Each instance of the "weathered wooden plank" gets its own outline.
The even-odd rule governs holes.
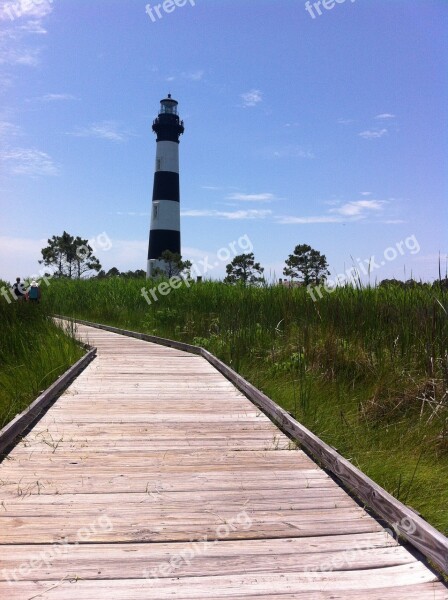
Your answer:
[[[266,469],[272,464],[266,461],[263,465],[256,462],[228,462],[206,464],[198,461],[176,464],[172,461],[168,463],[163,461],[163,457],[158,461],[154,461],[146,466],[136,458],[119,460],[123,453],[118,453],[105,457],[103,466],[95,465],[95,460],[103,459],[104,453],[98,453],[99,459],[92,455],[85,459],[67,456],[62,461],[59,455],[55,461],[56,452],[45,455],[40,454],[41,465],[52,478],[65,469],[66,473],[64,478],[75,475],[94,475],[100,473],[106,475],[119,473],[136,474],[143,474],[153,478],[163,474],[167,475],[171,474],[173,479],[178,479],[183,475],[188,477],[189,474],[206,478],[208,473],[217,475],[229,473],[240,480],[247,473],[248,479],[256,479],[261,475],[261,481],[271,481],[277,475],[266,473]],[[296,473],[293,465],[282,465],[274,466],[275,472],[283,480],[302,481],[310,478],[327,480],[329,477],[302,461],[300,473]],[[19,480],[19,472],[21,477],[34,475],[36,470],[26,456],[24,460],[11,461],[2,471],[2,482],[9,480]],[[333,484],[332,489],[339,492],[339,487]]]
[[[314,493],[294,498],[284,499],[284,490],[276,490],[272,493],[268,490],[260,492],[256,490],[245,498],[239,492],[231,491],[207,491],[195,493],[195,499],[202,511],[217,512],[222,516],[229,514],[232,516],[243,510],[282,513],[289,511],[294,514],[304,511],[308,512],[353,507],[353,500],[348,497],[329,494],[323,497],[320,491],[309,490]],[[92,494],[36,495],[22,499],[14,498],[3,500],[0,519],[27,516],[36,517],[40,516],[51,517],[61,511],[73,517],[83,516],[87,513],[108,512],[110,506],[117,502],[117,496],[107,494]],[[121,494],[119,501],[123,508],[120,512],[135,513],[141,511],[142,516],[155,510],[154,505],[160,505],[159,513],[166,514],[171,512],[186,513],[191,506],[192,497],[190,492],[165,493],[156,489],[145,494]],[[141,505],[146,505],[143,511]],[[225,502],[225,510],[222,509]]]
[[[5,459],[3,466],[6,467],[21,459],[28,462],[31,458],[59,462],[70,461],[74,458],[87,461],[91,458],[96,464],[101,455],[105,460],[114,462],[118,461],[135,460],[140,464],[144,461],[145,465],[152,464],[162,465],[179,464],[203,465],[208,466],[226,464],[246,466],[253,464],[262,468],[267,466],[297,469],[298,466],[314,469],[318,468],[315,462],[310,459],[303,451],[296,447],[288,450],[277,450],[275,454],[269,451],[251,450],[242,450],[238,454],[233,451],[216,449],[204,450],[193,450],[186,448],[169,450],[162,453],[156,448],[152,449],[141,448],[141,452],[137,455],[132,451],[124,451],[120,453],[110,453],[106,450],[98,453],[91,457],[88,449],[75,454],[71,451],[64,452],[61,448],[51,456],[46,455],[45,449],[31,450],[19,445]]]
[[[237,518],[231,510],[220,518],[208,513],[200,514],[186,513],[174,516],[172,513],[165,517],[161,514],[143,515],[141,509],[137,514],[121,515],[110,511],[104,515],[112,524],[112,529],[98,529],[88,536],[90,543],[110,542],[156,542],[201,540],[205,535],[209,539],[220,539],[221,531],[227,531],[225,519]],[[233,528],[228,535],[228,539],[257,539],[261,537],[277,538],[306,537],[317,535],[340,535],[381,531],[382,527],[374,519],[358,516],[345,509],[323,510],[305,515],[297,513],[287,516],[280,515],[275,519],[271,512],[263,515],[262,511],[249,514],[253,525],[248,529]],[[2,533],[1,538],[3,544],[30,544],[34,543],[51,544],[63,539],[73,543],[77,541],[80,530],[88,529],[100,515],[87,512],[75,522],[66,515],[49,516],[1,518]]]
[[[154,435],[174,437],[195,435],[207,437],[213,437],[217,435],[237,436],[248,433],[250,438],[253,434],[259,434],[266,439],[270,435],[275,434],[280,438],[290,441],[287,437],[280,433],[276,427],[269,420],[247,421],[242,420],[231,423],[224,421],[215,421],[212,429],[208,423],[199,422],[186,424],[182,422],[171,422],[167,424],[160,422],[140,423],[126,422],[97,424],[83,423],[72,421],[65,423],[55,423],[50,415],[45,421],[39,423],[34,429],[30,436],[32,439],[41,436],[60,434],[83,436],[99,436],[112,437],[117,436],[121,437],[126,436],[135,440],[141,436]],[[101,426],[107,424],[107,431]],[[51,433],[47,430],[51,424]]]
[[[134,503],[122,501],[130,499],[127,495],[118,502],[116,496],[105,494],[93,494],[90,503],[77,503],[73,505],[59,504],[49,506],[42,503],[28,502],[28,509],[32,506],[33,510],[27,510],[25,504],[6,502],[0,515],[0,522],[3,534],[9,520],[17,518],[17,522],[24,523],[29,518],[30,522],[54,518],[61,522],[70,521],[73,516],[85,521],[100,512],[123,523],[129,519],[135,520],[136,515],[135,510],[138,505],[138,516],[146,524],[168,520],[172,523],[180,521],[203,521],[217,525],[227,522],[237,512],[245,511],[251,518],[261,522],[272,523],[294,523],[294,527],[302,521],[307,522],[315,520],[372,520],[363,509],[351,502],[343,503],[338,507],[334,501],[330,502],[328,507],[319,506],[317,500],[314,506],[308,504],[295,506],[288,502],[283,506],[277,502],[273,507],[269,501],[266,505],[257,505],[252,499],[242,497],[239,502],[220,503],[219,510],[216,510],[219,500],[214,504],[205,502],[192,505],[191,498],[184,497],[183,501],[171,501],[162,495],[159,502],[148,494]],[[58,508],[58,515],[55,514],[54,508]]]
[[[294,538],[275,540],[250,540],[246,541],[222,540],[218,544],[205,540],[195,543],[127,544],[102,544],[47,546],[43,545],[0,547],[0,553],[5,557],[2,561],[3,568],[0,572],[0,581],[52,580],[58,581],[69,575],[84,579],[97,579],[99,573],[102,579],[121,579],[124,571],[127,579],[140,579],[153,576],[168,577],[172,574],[164,574],[164,566],[179,557],[185,556],[189,560],[179,560],[175,570],[176,577],[210,576],[265,572],[279,573],[317,571],[326,570],[329,566],[338,571],[347,571],[357,569],[373,569],[415,563],[416,559],[399,545],[386,546],[383,534],[375,533],[300,539]],[[35,566],[20,571],[16,565],[29,564],[33,561]],[[190,558],[191,551],[195,551],[195,556]]]
[[[25,440],[23,447],[29,449],[35,449],[47,446],[49,452],[53,452],[57,447],[68,448],[78,451],[89,447],[92,452],[108,450],[113,451],[120,451],[125,449],[138,451],[142,447],[147,450],[157,448],[161,453],[174,449],[191,448],[203,449],[207,448],[214,449],[219,446],[226,450],[232,449],[236,451],[252,449],[262,451],[270,451],[284,450],[294,446],[289,440],[283,441],[279,438],[266,439],[261,436],[234,436],[233,439],[223,435],[217,435],[206,439],[194,438],[166,438],[154,436],[137,440],[121,439],[104,438],[100,441],[94,436],[87,438],[86,436],[70,441],[61,436],[52,439],[38,440]]]
[[[77,581],[76,595],[72,589],[70,596],[64,595],[70,584],[65,580],[57,584],[48,581],[48,588],[40,587],[45,593],[37,593],[36,584],[32,590],[28,584],[20,583],[8,588],[8,600],[33,600],[37,599],[48,600],[80,600],[98,600],[112,597],[116,600],[144,600],[150,598],[166,598],[159,595],[155,596],[153,589],[149,590],[144,586],[136,590],[134,585],[131,591],[132,597],[127,593],[127,589],[117,589],[118,586],[114,586],[112,595],[110,588],[102,589],[106,586],[98,586],[98,590]],[[308,590],[303,592],[296,592],[284,594],[275,594],[259,592],[252,593],[243,591],[230,596],[214,595],[209,597],[220,599],[230,597],[234,600],[244,600],[248,598],[256,598],[256,600],[359,600],[360,596],[364,600],[386,600],[391,596],[383,589],[353,590],[331,591],[329,585],[322,585],[323,591]],[[425,584],[402,586],[394,588],[393,593],[394,600],[447,600],[447,596],[440,588],[436,589],[434,584]],[[191,596],[181,595],[181,590],[172,592],[169,597],[178,600],[191,600]],[[3,591],[0,585],[0,593]]]
[[[186,422],[190,430],[198,425],[198,419],[202,428],[209,427],[219,424],[234,424],[240,421],[248,426],[252,423],[265,423],[266,416],[259,417],[256,412],[246,414],[239,412],[201,412],[197,411],[188,413],[164,413],[154,414],[147,411],[136,411],[131,415],[128,410],[119,411],[115,409],[103,415],[89,411],[83,413],[71,412],[61,413],[60,417],[54,413],[41,421],[41,425],[46,427],[50,425],[68,425],[76,423],[80,425],[100,426],[104,427],[110,424],[132,424],[137,423],[142,426],[150,424],[157,427],[169,423],[175,428],[186,427]]]
[[[31,458],[38,460],[39,464],[70,465],[77,463],[97,465],[100,458],[102,465],[113,464],[127,466],[144,464],[145,468],[150,469],[154,466],[170,469],[193,467],[206,470],[225,469],[229,467],[251,471],[258,469],[275,468],[283,471],[288,470],[307,469],[316,470],[318,466],[303,451],[297,448],[289,450],[278,450],[274,453],[269,451],[245,450],[238,452],[213,449],[207,451],[182,449],[170,450],[162,453],[156,449],[143,449],[137,454],[132,451],[126,451],[111,453],[107,451],[99,452],[92,455],[89,449],[76,453],[70,451],[64,452],[60,447],[56,453],[50,453],[40,450],[28,450],[23,447],[16,447],[7,458],[3,464],[4,469],[28,468]]]
[[[156,489],[162,489],[166,492],[212,490],[216,491],[227,490],[238,490],[242,493],[269,487],[276,487],[290,493],[297,493],[304,489],[313,488],[319,489],[323,493],[329,489],[333,489],[335,484],[331,479],[320,476],[291,477],[290,473],[282,477],[277,474],[267,475],[259,474],[252,478],[248,478],[242,473],[221,473],[213,476],[208,473],[193,475],[186,477],[175,476],[161,472],[156,475],[118,473],[114,475],[101,475],[101,473],[69,478],[61,474],[50,479],[42,472],[27,476],[16,476],[0,481],[0,501],[18,497],[25,497],[31,495],[46,495],[100,493],[106,493],[112,489],[117,494],[130,492],[139,493],[147,493]]]
[[[394,588],[401,589],[401,598],[408,600],[409,596],[403,596],[403,590],[411,592],[413,585],[420,586],[420,599],[425,600],[437,598],[437,588],[421,585],[434,583],[435,576],[419,562],[408,564],[371,570],[339,571],[309,574],[303,573],[282,573],[262,572],[254,574],[236,574],[229,576],[213,576],[135,580],[111,580],[83,581],[74,577],[57,583],[53,581],[19,582],[11,586],[0,584],[0,592],[9,598],[33,598],[33,594],[44,600],[80,600],[96,600],[107,597],[116,600],[146,600],[150,597],[165,600],[169,598],[181,598],[185,600],[195,600],[215,598],[246,598],[260,595],[265,596],[284,594],[307,593],[304,597],[310,598],[310,592],[317,592],[321,595],[315,598],[322,598],[322,590],[327,590],[329,594],[323,598],[334,598],[334,592],[356,592],[360,599],[369,590],[375,591],[373,598],[400,597],[395,593]],[[438,598],[445,600],[444,596],[442,591]]]

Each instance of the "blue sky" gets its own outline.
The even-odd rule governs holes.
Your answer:
[[[184,6],[167,4],[151,17],[146,11],[147,2],[136,0],[14,0],[0,1],[0,277],[9,280],[37,272],[40,252],[47,238],[66,231],[93,241],[104,268],[145,269],[156,142],[150,125],[168,91],[177,99],[186,130],[180,145],[181,175],[182,245],[184,257],[196,262],[246,235],[251,240],[255,255],[270,276],[281,277],[284,261],[297,244],[306,243],[326,254],[333,276],[373,257],[372,281],[390,277],[432,280],[438,276],[438,254],[446,271],[447,257],[447,49],[448,1],[361,0],[330,3],[309,15],[302,0],[188,0]],[[221,277],[226,268],[224,260],[205,276]]]

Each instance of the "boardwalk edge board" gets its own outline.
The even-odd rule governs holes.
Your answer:
[[[76,378],[95,357],[97,349],[92,347],[88,352],[64,373],[48,388],[39,395],[23,412],[19,414],[2,429],[0,431],[0,462],[4,457],[5,451],[13,445],[21,434],[41,416],[46,409],[58,396],[71,381]]]
[[[330,472],[357,498],[388,524],[405,540],[420,552],[444,573],[448,575],[448,538],[419,516],[412,510],[396,499],[331,447],[298,422],[288,413],[267,396],[212,354],[203,348],[185,343],[77,319],[57,315],[58,319],[73,320],[77,323],[181,350],[201,356],[205,359],[237,387],[250,400],[259,408],[286,434],[302,446],[322,465]]]

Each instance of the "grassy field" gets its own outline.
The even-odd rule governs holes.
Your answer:
[[[289,289],[284,287],[246,288],[208,282],[183,286],[149,305],[140,294],[146,280],[115,279],[53,282],[45,292],[44,302],[54,312],[194,343],[206,347],[250,380],[319,436],[398,498],[418,511],[437,528],[448,534],[448,401],[447,397],[448,375],[448,294],[428,285],[404,289],[394,286],[383,288],[341,288],[314,303],[304,288]]]
[[[0,429],[23,410],[45,389],[85,353],[74,340],[56,327],[49,317],[47,306],[15,301],[9,304],[0,296],[0,321],[1,325],[0,348]]]

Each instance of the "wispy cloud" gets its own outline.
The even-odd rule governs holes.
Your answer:
[[[276,199],[275,195],[271,193],[248,194],[240,193],[233,193],[226,196],[226,199],[229,200],[245,202],[271,202]]]
[[[33,67],[40,64],[39,49],[21,48],[0,48],[0,64],[13,66],[14,65],[29,66]]]
[[[204,75],[204,70],[198,69],[198,70],[187,72],[182,73],[182,77],[185,79],[192,81],[201,81]]]
[[[41,268],[38,264],[38,260],[41,255],[40,249],[46,246],[46,239],[31,239],[7,236],[0,236],[0,272],[3,279],[13,282],[17,276],[25,277],[33,274],[37,274]]]
[[[365,139],[375,139],[380,138],[387,134],[388,130],[385,128],[378,130],[367,130],[359,133],[359,136]]]
[[[43,25],[41,19],[32,20],[26,21],[22,24],[19,25],[17,29],[22,32],[30,34],[45,35],[47,34],[47,29]],[[47,15],[42,15],[45,16]]]
[[[184,79],[188,81],[192,81],[194,82],[201,81],[205,75],[205,71],[202,69],[195,69],[197,70],[185,71],[180,73],[169,75],[165,77],[165,81],[171,82],[175,81],[179,79]]]
[[[53,176],[58,174],[59,170],[49,155],[37,149],[21,148],[13,148],[0,152],[0,161],[4,163],[6,172],[12,175],[34,176]]]
[[[0,73],[0,94],[4,94],[7,90],[13,86],[13,79],[9,76],[2,73]]]
[[[50,93],[38,98],[39,101],[46,102],[65,101],[76,100],[76,97],[71,94],[63,93],[55,94],[57,93]]]
[[[8,143],[8,141],[11,137],[15,137],[21,134],[21,128],[13,123],[6,121],[0,121],[0,143]]]
[[[371,214],[380,214],[387,202],[379,200],[361,200],[346,203],[336,208],[332,208],[327,211],[328,214],[311,216],[280,216],[274,218],[280,224],[310,224],[341,223],[354,222],[364,220]]]
[[[128,211],[127,212],[117,211],[115,214],[119,216],[143,217],[150,216],[150,213],[146,212],[142,212]]]
[[[376,115],[375,118],[376,119],[380,120],[391,119],[395,118],[395,115],[388,113],[381,113],[383,114]]]
[[[440,264],[444,271],[448,268],[448,254],[443,252],[437,253],[422,255],[416,255],[413,260],[424,263],[427,263],[431,262],[438,266],[440,259]]]
[[[306,150],[299,146],[290,145],[292,146],[286,146],[282,148],[278,149],[274,151],[274,157],[279,158],[283,158],[287,157],[291,158],[295,158],[314,159],[315,157],[314,153],[309,150]]]
[[[104,122],[94,123],[86,127],[81,127],[72,132],[67,132],[67,135],[78,137],[90,137],[102,139],[115,142],[124,142],[132,135],[128,132],[120,129],[118,124],[113,121],[102,121]]]
[[[259,149],[257,152],[260,156],[266,159],[283,159],[285,158],[314,159],[315,155],[313,152],[298,145],[292,144],[288,144],[283,146],[269,146]]]
[[[140,268],[144,268],[142,258],[147,252],[148,244],[146,240],[126,240],[113,238],[111,249],[104,251],[101,256],[99,251],[95,252],[106,271],[110,268],[114,266],[123,271]]]
[[[385,201],[375,200],[361,200],[357,201],[354,201],[343,204],[341,207],[330,209],[329,212],[337,214],[344,216],[353,217],[364,217],[368,213],[372,211],[381,211],[386,203]]]
[[[262,97],[262,91],[255,89],[249,91],[241,94],[240,96],[243,102],[243,107],[253,107],[257,105],[262,102],[263,98]]]
[[[276,221],[280,224],[308,224],[331,223],[338,223],[346,221],[343,218],[334,216],[311,216],[307,217],[285,216],[277,216]]]
[[[345,125],[353,123],[354,121],[353,119],[349,119],[339,118],[337,121],[338,124],[342,124]]]
[[[43,19],[49,15],[53,9],[49,0],[43,0],[39,2],[27,2],[18,0],[13,2],[0,0],[0,21],[2,25],[0,32],[0,65],[35,67],[40,64],[40,47],[30,46],[36,35],[42,36],[48,33],[43,24]]]
[[[204,217],[231,220],[243,220],[264,219],[268,217],[272,214],[272,210],[257,210],[252,210],[221,211],[215,210],[189,210],[181,211],[181,216],[185,217],[206,218]]]
[[[52,4],[52,0],[39,0],[35,2],[21,0],[23,1],[16,0],[18,1],[8,1],[0,3],[0,20],[4,20],[13,22],[19,19],[24,19],[28,18],[37,19],[41,19],[51,13],[53,9]]]

